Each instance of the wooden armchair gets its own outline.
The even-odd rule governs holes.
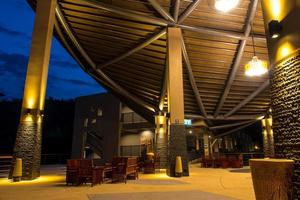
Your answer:
[[[102,168],[93,166],[93,161],[91,160],[86,159],[83,159],[79,160],[79,169],[78,176],[79,184],[86,183],[90,182],[92,187],[93,186],[101,183],[101,178]]]
[[[71,184],[72,185],[78,184],[79,182],[78,178],[79,168],[79,160],[77,159],[69,159],[71,160],[67,160],[67,166],[66,177],[66,181],[67,185]]]
[[[127,182],[127,176],[133,176],[135,179],[138,178],[138,170],[137,159],[133,157],[117,157],[113,159],[112,166],[112,182],[121,181]]]

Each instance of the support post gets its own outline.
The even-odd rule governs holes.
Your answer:
[[[25,86],[20,120],[15,143],[13,157],[13,164],[16,158],[21,158],[23,162],[23,180],[31,180],[40,176],[41,145],[42,131],[42,122],[45,98],[48,72],[48,67],[50,55],[51,45],[55,15],[56,0],[39,0],[37,3],[36,13],[33,33],[31,50],[27,70]],[[13,166],[9,175],[11,176],[13,170]]]
[[[207,131],[203,134],[204,149],[204,156],[206,157],[210,157],[210,144],[209,139],[210,141],[209,134]]]
[[[182,160],[183,173],[184,177],[189,175],[188,160],[187,156],[186,135],[184,123],[184,106],[183,85],[182,62],[181,38],[182,36],[181,29],[179,28],[170,27],[168,30],[168,46],[167,44],[168,52],[168,64],[169,68],[168,73],[168,112],[170,113],[169,132],[169,156],[167,172],[168,176],[175,176],[175,168],[176,156],[181,156]]]
[[[298,20],[300,17],[300,8],[298,0],[281,1],[263,0],[262,5],[265,27],[267,38],[267,42],[270,61],[273,68],[271,75],[271,104],[273,121],[274,143],[275,158],[285,158],[295,160],[294,168],[295,166],[293,182],[293,193],[294,197],[286,198],[287,199],[300,199],[300,153],[299,148],[300,142],[299,138],[300,130],[300,125],[299,121],[300,115],[300,97],[299,92],[300,84],[299,80],[300,76],[300,25]],[[273,25],[269,26],[270,21],[275,22],[275,28]],[[278,28],[281,24],[282,30],[278,32]],[[272,35],[270,34],[275,30],[277,34]]]

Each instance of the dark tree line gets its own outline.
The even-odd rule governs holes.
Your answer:
[[[50,98],[46,100],[44,113],[43,130],[42,150],[42,154],[70,154],[71,150],[73,128],[74,110],[74,100],[59,100]],[[21,106],[22,103],[21,100],[2,100],[0,103],[1,116],[0,135],[0,154],[11,154],[13,149],[15,138],[20,116]]]

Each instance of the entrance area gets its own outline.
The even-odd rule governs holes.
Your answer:
[[[236,199],[245,200],[255,200],[250,171],[250,168],[236,169],[220,169],[200,168],[199,164],[194,164],[190,166],[190,177],[176,178],[168,177],[165,173],[147,174],[140,174],[139,180],[128,180],[126,184],[122,183],[114,184],[103,184],[92,187],[88,185],[80,187],[72,187],[66,186],[65,179],[65,166],[43,166],[41,173],[41,177],[32,181],[16,183],[11,183],[6,179],[0,179],[1,195],[1,199],[10,200],[21,200],[42,199],[46,200],[59,199],[88,200],[130,200],[137,199],[150,200],[154,199],[161,200],[169,199],[176,200],[188,199],[193,200],[232,200]]]

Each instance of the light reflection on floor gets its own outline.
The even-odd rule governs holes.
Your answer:
[[[13,182],[12,180],[3,178],[0,179],[0,186],[18,185],[38,184],[47,183],[54,183],[63,182],[65,181],[65,177],[61,175],[43,175],[36,179],[32,180],[23,180],[19,182]]]

